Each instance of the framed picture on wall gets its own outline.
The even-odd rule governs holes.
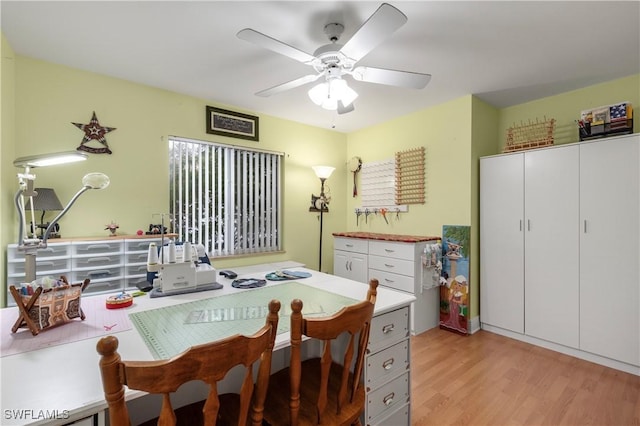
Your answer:
[[[259,141],[259,117],[223,109],[207,106],[206,109],[206,132],[212,134],[243,139],[255,141]]]

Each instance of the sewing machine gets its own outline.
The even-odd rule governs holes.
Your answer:
[[[219,289],[223,286],[216,282],[216,271],[210,263],[202,245],[193,246],[187,242],[182,245],[177,245],[172,241],[167,245],[162,247],[159,252],[155,243],[150,243],[146,269],[150,273],[157,273],[157,277],[153,278],[153,288],[149,294],[151,298],[171,295]]]

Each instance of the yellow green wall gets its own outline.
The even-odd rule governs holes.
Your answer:
[[[601,106],[614,104],[623,101],[630,101],[635,108],[640,109],[640,73],[623,78],[564,93],[559,95],[544,98],[500,110],[499,127],[500,141],[495,153],[501,152],[506,142],[506,134],[509,127],[535,122],[536,119],[541,120],[554,118],[556,122],[554,141],[555,145],[578,142],[578,128],[576,122],[580,117],[581,111]],[[639,120],[634,120],[634,132],[640,132]]]
[[[470,252],[471,317],[477,317],[479,310],[479,256],[478,227],[479,156],[495,154],[497,132],[498,110],[470,95],[350,134],[348,138],[347,159],[357,156],[365,163],[393,158],[396,152],[425,146],[426,158],[426,199],[424,204],[408,205],[408,212],[390,216],[388,225],[381,216],[371,215],[366,222],[362,215],[356,225],[355,209],[361,206],[361,199],[353,197],[350,190],[347,194],[347,230],[353,231],[442,236],[442,225],[471,225],[472,246]],[[352,181],[352,175],[347,171],[348,177]]]
[[[311,192],[318,193],[319,183],[310,166],[321,164],[335,165],[342,169],[346,152],[346,136],[340,133],[267,116],[260,115],[260,141],[256,142],[210,135],[205,132],[205,105],[233,108],[203,99],[199,99],[32,59],[17,56],[15,85],[16,99],[14,154],[10,157],[77,149],[84,134],[70,122],[88,123],[94,110],[101,125],[118,128],[106,136],[112,155],[92,153],[87,161],[70,165],[35,169],[37,186],[54,187],[64,205],[80,187],[82,175],[97,170],[110,176],[111,184],[105,191],[87,191],[60,222],[63,237],[90,236],[106,237],[105,225],[114,219],[120,226],[119,233],[132,234],[159,220],[154,214],[168,211],[168,151],[167,136],[172,135],[284,152],[284,253],[214,261],[216,267],[294,259],[302,262],[313,268],[317,268],[318,236],[313,230],[320,229],[316,215],[308,212]],[[327,234],[345,227],[345,216],[333,214],[326,217],[325,228]],[[335,193],[344,193],[346,186],[345,173],[338,173],[330,180]],[[15,212],[4,222],[11,242],[16,240]],[[13,177],[2,182],[3,194],[17,191],[17,180]],[[324,250],[323,270],[332,272],[331,245]],[[333,203],[337,211],[344,211],[343,199]],[[10,168],[13,158],[2,157],[3,166]]]
[[[355,208],[361,207],[361,198],[352,198],[352,192],[348,191],[345,195],[347,200],[347,230],[387,233],[421,235],[442,235],[442,224],[463,225],[470,225],[470,215],[469,204],[470,195],[471,115],[471,96],[466,96],[452,101],[349,134],[348,139],[347,159],[358,155],[364,163],[392,159],[397,152],[425,146],[426,164],[426,198],[424,204],[409,205],[408,212],[388,216],[389,224],[380,216],[370,215],[366,223],[362,215],[356,227]],[[456,117],[456,125],[452,126],[450,117]],[[353,176],[349,173],[351,185]]]
[[[332,165],[337,169],[328,181],[332,197],[329,213],[324,216],[323,271],[333,272],[333,232],[358,230],[374,232],[441,236],[443,224],[471,225],[472,239],[470,282],[472,294],[471,317],[479,315],[478,158],[502,152],[507,128],[514,123],[547,116],[557,119],[556,143],[576,142],[578,133],[574,122],[581,110],[624,100],[640,105],[639,75],[629,77],[499,110],[470,95],[346,135],[260,114],[260,143],[205,134],[205,105],[239,110],[210,100],[200,99],[15,55],[2,37],[2,91],[0,169],[2,206],[0,210],[1,252],[4,260],[6,244],[16,241],[17,226],[13,203],[17,182],[12,161],[19,156],[76,149],[84,134],[70,122],[87,123],[95,110],[102,126],[117,127],[106,137],[114,155],[91,155],[89,160],[75,165],[37,169],[37,186],[53,186],[64,203],[79,189],[82,176],[90,171],[101,171],[111,176],[111,186],[103,191],[90,191],[82,196],[61,223],[63,236],[107,236],[103,226],[113,220],[119,223],[121,233],[131,234],[157,220],[152,214],[168,211],[167,136],[172,135],[284,152],[284,253],[213,261],[217,268],[288,259],[298,260],[313,268],[317,268],[319,223],[317,214],[308,212],[311,194],[319,194],[319,182],[311,170],[312,165]],[[366,162],[390,159],[397,152],[421,146],[426,147],[426,203],[421,205],[409,205],[409,212],[389,216],[389,225],[379,216],[370,216],[366,224],[362,216],[357,227],[354,209],[360,206],[360,199],[352,197],[353,176],[347,169],[348,158],[359,156]]]
[[[5,247],[13,241],[12,225],[13,213],[13,191],[9,191],[5,183],[15,179],[16,171],[11,164],[14,158],[15,149],[14,138],[15,133],[14,116],[15,87],[14,52],[4,36],[0,33],[0,183],[0,254],[0,276],[5,277]],[[0,307],[5,305],[6,293],[0,290]],[[4,283],[4,277],[0,282]]]
[[[493,154],[497,135],[498,110],[492,106],[474,97],[472,101],[472,140],[470,170],[471,168],[470,184],[471,189],[470,206],[471,228],[470,273],[469,281],[471,294],[470,311],[470,316],[473,320],[479,315],[480,285],[480,248],[479,203],[479,157]],[[472,324],[477,328],[480,324]]]

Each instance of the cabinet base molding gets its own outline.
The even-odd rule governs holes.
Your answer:
[[[640,376],[640,366],[633,365],[597,355],[573,348],[568,347],[523,334],[518,333],[498,327],[483,323],[481,323],[481,329],[490,332],[517,340],[557,352],[587,361],[591,362],[621,371],[638,376]]]

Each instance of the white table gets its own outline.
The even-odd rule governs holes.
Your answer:
[[[92,338],[0,358],[1,384],[1,425],[35,424],[64,424],[99,413],[99,422],[104,418],[102,414],[107,407],[103,392],[98,365],[99,357],[96,351],[96,344],[99,338]],[[293,261],[235,268],[239,278],[262,278],[267,273],[282,269],[295,269],[310,272],[312,276],[299,282],[362,301],[365,297],[369,285],[303,268]],[[211,291],[155,298],[144,296],[134,298],[134,305],[126,310],[130,313],[243,291],[230,286],[231,280],[219,276],[218,281],[224,285],[224,289]],[[152,360],[153,356],[134,326],[132,329],[114,334],[120,342],[118,350],[124,360]],[[403,307],[409,306],[415,297],[378,286],[378,295],[374,315],[379,315]],[[276,336],[275,351],[281,352],[281,359],[286,363],[285,348],[289,346],[289,332]],[[126,400],[131,401],[146,394],[136,391],[127,391]],[[2,324],[2,332],[10,332],[11,324]],[[291,300],[281,300],[282,305],[289,304]],[[269,281],[269,287],[281,283]],[[84,312],[88,317],[91,312]]]

